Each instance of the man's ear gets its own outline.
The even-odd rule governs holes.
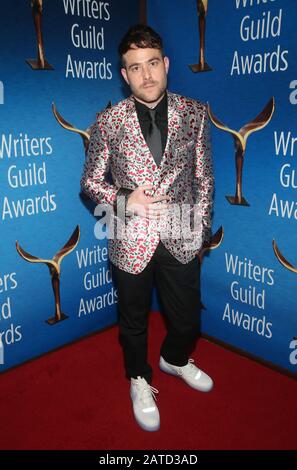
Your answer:
[[[166,74],[168,74],[169,66],[169,58],[166,56],[163,58],[166,72]]]
[[[129,81],[127,76],[127,72],[125,68],[123,66],[121,69],[121,74],[128,85],[129,85]]]

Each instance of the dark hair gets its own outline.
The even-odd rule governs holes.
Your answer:
[[[130,46],[135,45],[139,48],[152,48],[160,50],[163,55],[163,44],[162,39],[159,34],[155,32],[152,28],[146,25],[142,24],[137,24],[137,25],[130,27],[122,39],[119,45],[118,50],[119,54],[123,59],[123,56],[129,49],[133,48]]]

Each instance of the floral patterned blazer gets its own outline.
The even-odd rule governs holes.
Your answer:
[[[132,96],[98,114],[96,123],[93,127],[87,156],[81,183],[83,191],[98,204],[108,205],[111,210],[109,229],[109,257],[113,264],[126,271],[135,274],[141,272],[149,262],[160,240],[175,258],[185,264],[192,260],[198,253],[202,245],[210,237],[213,184],[211,157],[209,123],[206,106],[198,101],[168,92],[168,135],[165,150],[159,165],[156,164],[143,136],[137,116],[134,100]],[[121,219],[114,210],[117,200],[117,194],[121,188],[133,190],[142,185],[150,185],[154,188],[148,193],[153,196],[170,195],[168,215],[159,220],[152,220],[136,215]],[[113,181],[108,181],[107,176],[109,172]]]

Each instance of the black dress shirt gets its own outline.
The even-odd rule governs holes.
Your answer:
[[[154,109],[156,109],[156,123],[161,132],[162,148],[162,153],[165,150],[168,132],[168,104],[167,93],[165,92],[164,96]],[[146,139],[149,131],[150,124],[149,107],[142,103],[141,103],[134,98],[137,115],[144,138]]]

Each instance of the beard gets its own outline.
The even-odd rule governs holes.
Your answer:
[[[162,83],[154,82],[149,82],[145,84],[140,87],[134,88],[136,87],[131,87],[131,90],[135,98],[145,103],[153,103],[159,100],[164,94],[166,90],[167,86],[167,80],[165,79]],[[146,89],[146,87],[152,86],[153,84],[153,88],[150,88]]]

